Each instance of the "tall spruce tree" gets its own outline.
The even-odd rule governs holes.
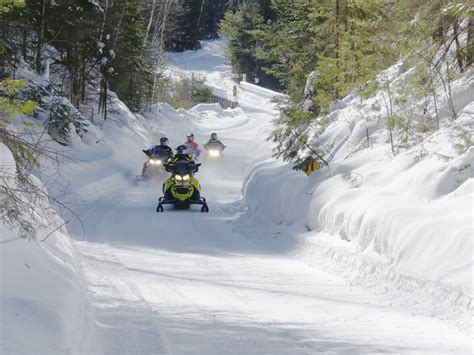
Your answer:
[[[252,77],[261,78],[264,73],[263,68],[264,64],[262,60],[257,57],[257,49],[259,45],[259,31],[263,25],[270,17],[272,13],[269,7],[269,1],[254,0],[252,1],[246,1],[238,5],[237,11],[228,11],[220,25],[219,34],[229,38],[228,50],[229,57],[234,71],[238,74],[245,74],[250,78]]]
[[[116,91],[120,98],[133,110],[137,110],[141,109],[152,84],[152,78],[149,66],[146,50],[143,44],[146,29],[142,12],[140,0],[128,0],[123,3],[120,10],[120,16],[116,31],[114,38],[114,47],[115,57],[112,63],[114,70],[109,80],[112,90]]]

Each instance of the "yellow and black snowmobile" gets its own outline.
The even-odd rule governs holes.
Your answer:
[[[205,198],[201,197],[200,194],[201,188],[198,180],[192,175],[197,172],[201,164],[197,164],[188,161],[182,162],[181,161],[164,164],[166,171],[173,173],[165,182],[163,185],[163,190],[164,196],[159,198],[158,205],[156,211],[160,213],[164,211],[163,205],[168,204],[172,204],[175,208],[186,209],[190,207],[193,204],[201,205],[201,212],[210,212]]]

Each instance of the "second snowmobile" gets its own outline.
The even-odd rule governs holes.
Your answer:
[[[155,156],[151,155],[153,156],[149,156],[148,161],[144,163],[141,176],[142,180],[148,181],[153,180],[157,180],[161,179],[166,171],[164,165],[168,159],[162,156]]]

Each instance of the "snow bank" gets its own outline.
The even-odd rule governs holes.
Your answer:
[[[272,99],[280,94],[272,90],[261,87],[247,82],[241,81],[240,83],[240,87],[245,91],[259,96],[260,98],[264,97],[268,99]]]
[[[74,352],[79,351],[86,320],[86,300],[83,287],[81,272],[72,242],[62,228],[52,233],[44,242],[39,242],[64,222],[52,211],[48,202],[43,200],[35,202],[40,205],[43,212],[35,217],[38,225],[38,241],[30,241],[19,238],[17,230],[9,230],[0,222],[0,306],[0,352],[5,353],[33,353]],[[0,173],[3,181],[5,176],[12,184],[15,174],[15,163],[12,155],[6,146],[0,143]]]
[[[353,278],[366,283],[377,275],[378,284],[393,291],[400,287],[404,289],[404,298],[417,299],[438,316],[449,319],[465,329],[471,328],[472,300],[473,197],[474,181],[474,147],[465,147],[465,152],[460,154],[453,148],[461,129],[474,136],[474,102],[472,98],[467,103],[466,98],[472,89],[474,73],[472,71],[452,84],[459,117],[454,122],[444,118],[441,129],[424,139],[422,143],[405,150],[393,157],[388,144],[386,128],[378,122],[365,122],[355,105],[361,103],[359,98],[347,98],[347,103],[330,114],[331,124],[318,141],[329,148],[333,157],[329,168],[325,167],[308,177],[301,172],[292,171],[290,166],[265,160],[253,165],[248,171],[243,192],[251,214],[264,221],[303,226],[312,231],[305,236],[311,242],[311,253],[319,258],[329,258],[343,269],[349,266]],[[368,129],[370,137],[370,148],[367,148],[366,133]],[[345,242],[333,244],[337,239]]]
[[[45,353],[71,353],[102,349],[93,333],[97,328],[95,311],[90,302],[89,289],[82,274],[83,256],[78,252],[74,239],[84,239],[82,222],[75,214],[80,214],[83,219],[88,213],[94,215],[93,205],[102,198],[101,193],[115,189],[128,188],[135,175],[140,174],[145,155],[140,150],[148,148],[154,143],[150,139],[159,129],[157,122],[134,114],[120,101],[114,93],[110,93],[108,120],[97,114],[97,102],[91,102],[80,108],[88,113],[87,132],[78,137],[74,128],[70,129],[70,146],[62,146],[45,136],[41,145],[46,151],[61,152],[54,160],[43,160],[40,169],[35,170],[31,178],[40,189],[51,196],[59,196],[62,203],[73,210],[73,214],[59,206],[57,213],[46,199],[34,201],[36,208],[31,216],[27,217],[33,224],[37,234],[37,240],[31,241],[19,238],[17,229],[11,230],[0,222],[1,284],[0,353],[34,352]],[[13,157],[7,147],[0,143],[0,183],[5,183],[14,188],[16,181],[16,169]],[[17,76],[27,79],[32,86],[49,84],[45,77],[36,75],[22,67]],[[42,127],[38,127],[37,120],[30,117],[20,117],[17,122],[34,123],[27,125],[32,138],[42,136]],[[67,105],[72,106],[66,98],[61,98]],[[24,126],[20,125],[16,128],[20,133]]]
[[[210,87],[214,95],[234,101],[234,88],[238,82],[236,77],[232,73],[231,67],[225,56],[227,45],[225,38],[224,39],[208,40],[201,42],[202,49],[198,51],[187,51],[180,53],[168,53],[168,67],[167,72],[174,77],[179,78],[193,74],[197,74],[205,78],[205,84]],[[265,88],[246,82],[241,81],[237,87],[236,98],[239,104],[253,106],[261,108],[270,109],[274,105],[270,104],[272,99],[281,94]]]

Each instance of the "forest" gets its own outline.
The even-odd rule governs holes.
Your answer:
[[[22,61],[33,67],[39,73],[62,70],[60,91],[78,108],[87,98],[87,85],[94,85],[99,87],[100,108],[105,114],[106,110],[108,90],[113,90],[132,110],[140,110],[156,98],[156,88],[160,83],[160,75],[163,66],[162,55],[166,50],[179,51],[199,48],[199,40],[206,38],[215,38],[217,34],[217,19],[222,16],[225,8],[225,1],[156,0],[144,1],[139,0],[125,1],[116,0],[96,1],[83,0],[77,1],[8,1],[2,0],[1,24],[2,52],[1,70],[2,76],[12,76],[16,68]]]
[[[304,133],[309,124],[316,124],[321,133],[329,122],[327,116],[340,100],[351,93],[365,97],[372,96],[378,89],[384,89],[387,98],[385,107],[378,110],[389,112],[375,119],[384,120],[389,130],[392,151],[420,142],[420,136],[440,128],[437,103],[446,97],[451,109],[452,120],[456,119],[451,93],[450,82],[464,73],[474,62],[474,10],[467,2],[410,0],[405,1],[375,0],[362,1],[354,0],[298,0],[294,1],[274,0],[270,1],[245,1],[239,5],[237,10],[227,12],[220,28],[220,33],[229,37],[229,54],[234,70],[239,73],[245,73],[251,78],[257,78],[262,85],[281,90],[288,94],[290,100],[281,107],[280,128],[275,133],[275,139],[279,144],[275,155],[291,160],[298,158],[302,149],[306,149],[308,138]],[[402,71],[408,71],[402,87],[394,87],[387,78],[380,77],[375,80],[381,72],[400,61]],[[395,102],[403,107],[409,117],[394,114]],[[404,137],[399,145],[392,139],[396,131]],[[431,101],[434,105],[434,114],[426,114]],[[439,84],[444,88],[442,94],[435,90]],[[314,87],[308,91],[308,78]]]

